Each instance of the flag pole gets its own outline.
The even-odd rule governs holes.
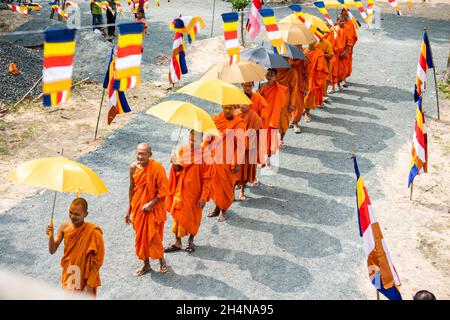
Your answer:
[[[216,0],[214,0],[213,3],[212,19],[211,30],[211,37],[213,36],[214,26],[215,10]]]
[[[380,291],[376,290],[376,294],[377,300],[380,300],[380,297],[379,292]]]
[[[436,95],[437,111],[438,120],[440,120],[440,115],[439,100],[438,87],[437,80],[436,76],[435,65],[432,52],[431,46],[426,28],[424,28],[424,31],[427,36],[428,42],[429,42],[430,52],[431,59],[433,63],[433,71],[435,86]]]
[[[412,180],[410,188],[410,199],[412,202],[413,188],[414,182]]]
[[[105,88],[103,88],[101,102],[99,107],[99,111],[97,121],[96,128],[95,132],[94,141],[96,140],[99,124],[99,122],[101,114],[103,100],[104,98]]]

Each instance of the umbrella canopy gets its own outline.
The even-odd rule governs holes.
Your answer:
[[[294,45],[288,44],[286,44],[286,53],[281,56],[292,58],[295,59],[299,59],[306,60],[306,58],[304,54],[299,48]],[[262,46],[268,50],[272,50],[273,47],[272,46],[269,42],[264,42]]]
[[[176,92],[186,94],[202,99],[218,104],[223,105],[252,104],[251,100],[249,99],[241,89],[234,85],[226,82],[219,79],[214,79],[210,80],[199,80],[192,83],[181,88]]]
[[[241,52],[241,57],[254,62],[266,68],[290,68],[290,66],[281,55],[277,55],[267,51],[264,47],[260,46],[255,48],[249,49]]]
[[[315,42],[314,36],[308,29],[304,24],[290,23],[278,23],[279,30],[282,36],[283,42],[284,40],[287,44],[298,45],[308,45],[311,43]]]
[[[206,111],[199,107],[187,102],[172,100],[174,101],[167,101],[160,103],[146,111],[146,114],[152,115],[168,123],[176,124],[188,128],[211,135],[219,136],[219,133],[212,118]]]
[[[14,181],[31,186],[48,189],[61,192],[71,192],[98,195],[109,192],[101,179],[89,168],[79,163],[63,157],[48,157],[29,161],[21,165],[9,174],[7,178]]]
[[[307,13],[303,13],[304,17],[309,21],[317,28],[324,32],[330,32],[330,30],[322,19],[316,16]],[[281,20],[280,23],[288,23],[303,24],[295,14],[290,14]]]
[[[252,61],[240,60],[239,62],[231,64],[228,57],[226,60],[218,62],[210,66],[206,72],[202,76],[201,80],[218,79],[231,83],[241,83],[255,81],[260,81],[265,80],[266,71],[263,67]]]

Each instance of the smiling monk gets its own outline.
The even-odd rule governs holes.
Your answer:
[[[132,224],[136,234],[135,239],[135,248],[136,256],[145,263],[134,272],[134,276],[141,276],[151,271],[149,258],[160,260],[160,272],[164,273],[168,271],[167,265],[164,257],[163,236],[164,226],[166,219],[166,204],[165,199],[168,192],[168,181],[166,173],[163,166],[158,162],[150,158],[152,155],[151,146],[147,143],[141,143],[137,145],[136,154],[136,162],[130,166],[130,179],[129,196],[130,204],[125,217],[126,224]]]
[[[94,224],[84,221],[88,214],[88,205],[85,199],[81,198],[75,198],[70,205],[69,214],[70,221],[63,222],[53,237],[53,226],[47,226],[47,235],[49,235],[49,241],[48,246],[50,254],[54,254],[64,239],[64,253],[61,260],[62,274],[61,280],[63,288],[69,290],[96,296],[97,289],[101,284],[99,271],[103,263],[104,257],[104,243],[102,235],[102,230]]]

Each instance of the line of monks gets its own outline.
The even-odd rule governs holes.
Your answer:
[[[171,157],[171,169],[168,177],[162,164],[152,158],[151,146],[147,143],[139,143],[136,150],[136,161],[130,167],[129,204],[124,223],[132,225],[135,232],[135,255],[144,263],[134,272],[134,276],[141,276],[151,271],[150,259],[160,260],[160,272],[165,273],[168,269],[164,253],[182,250],[182,237],[188,237],[186,251],[190,253],[195,251],[194,238],[199,231],[204,207],[210,199],[216,206],[207,217],[217,217],[218,222],[228,220],[227,212],[234,201],[235,188],[240,188],[239,200],[247,199],[244,193],[246,184],[259,185],[256,176],[257,167],[271,168],[270,157],[284,146],[283,138],[291,126],[295,133],[300,133],[299,122],[304,114],[306,122],[311,121],[309,111],[322,106],[329,88],[334,92],[336,84],[341,91],[352,71],[352,51],[357,39],[355,28],[344,11],[338,17],[336,26],[318,42],[311,44],[305,52],[308,61],[288,59],[291,69],[269,69],[266,77],[268,81],[258,92],[253,92],[254,82],[242,83],[243,91],[252,101],[252,105],[223,105],[221,113],[212,118],[221,136],[203,138],[202,134],[191,130],[188,144],[181,146]],[[46,227],[49,238],[49,253],[54,254],[64,239],[64,252],[61,262],[63,288],[94,295],[101,284],[99,271],[104,259],[104,245],[101,228],[85,220],[88,214],[88,204],[84,198],[75,198],[69,208],[70,221],[64,222],[54,235],[52,226]],[[230,152],[224,152],[219,155],[221,161],[204,161],[206,150],[216,157],[214,143],[226,139],[229,132],[241,131],[266,132],[265,139],[256,134],[256,143],[248,143],[253,137],[247,135],[242,137],[245,141],[245,154],[238,156],[236,144],[231,145],[231,160],[227,158]],[[167,247],[163,247],[163,235],[167,212],[170,212],[173,220],[172,231],[175,241]],[[257,161],[249,159],[257,148]],[[264,149],[262,157],[258,149]],[[231,139],[240,139],[237,134]]]

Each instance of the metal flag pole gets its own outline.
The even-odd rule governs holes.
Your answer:
[[[380,297],[379,292],[380,291],[376,290],[376,294],[377,300],[380,300]]]
[[[412,180],[410,188],[410,200],[412,200],[413,190],[414,183]]]
[[[214,27],[215,11],[216,0],[214,0],[213,3],[212,19],[211,30],[211,38],[213,35]]]
[[[99,124],[99,122],[101,114],[103,100],[104,98],[105,88],[103,88],[102,96],[101,101],[99,108],[99,111],[97,121],[96,128],[95,132],[94,141],[96,140]]]

